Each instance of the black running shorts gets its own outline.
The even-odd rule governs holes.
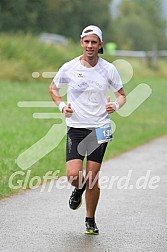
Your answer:
[[[74,128],[70,127],[67,132],[66,152],[66,161],[72,160],[75,159],[79,159],[83,160],[85,156],[87,156],[87,160],[90,160],[98,163],[102,163],[103,157],[107,146],[107,142],[105,143],[98,144],[97,140],[96,135],[95,129],[78,128]]]

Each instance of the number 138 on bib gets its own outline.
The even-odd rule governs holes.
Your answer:
[[[101,143],[108,142],[112,140],[112,131],[111,126],[112,125],[108,124],[101,127],[97,128],[96,129],[96,134],[97,140],[99,144]]]

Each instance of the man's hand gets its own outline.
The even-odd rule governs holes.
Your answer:
[[[72,116],[73,111],[71,107],[71,105],[69,102],[68,105],[65,106],[62,111],[62,112],[66,115],[64,116],[68,118]]]
[[[106,105],[106,109],[107,113],[110,113],[108,114],[115,112],[116,108],[116,106],[114,102],[111,102],[110,96],[108,96]]]

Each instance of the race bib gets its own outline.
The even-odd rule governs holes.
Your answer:
[[[107,124],[101,127],[97,128],[96,129],[96,135],[98,143],[99,144],[106,142],[108,142],[112,140],[112,132],[111,125],[109,124]]]

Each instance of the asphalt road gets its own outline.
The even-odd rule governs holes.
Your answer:
[[[148,252],[167,252],[167,136],[154,140],[144,145],[134,149],[118,157],[103,163],[100,179],[101,187],[101,194],[97,211],[96,219],[100,232],[99,236],[91,236],[84,234],[85,228],[84,224],[85,212],[85,204],[84,199],[81,208],[75,211],[69,209],[68,204],[68,199],[71,193],[72,188],[68,189],[68,184],[63,184],[63,180],[55,181],[53,185],[49,184],[44,188],[39,187],[34,190],[27,190],[9,198],[4,199],[0,201],[0,251],[3,252],[71,252],[85,252],[89,251],[94,252]],[[65,188],[59,189],[64,186]]]

